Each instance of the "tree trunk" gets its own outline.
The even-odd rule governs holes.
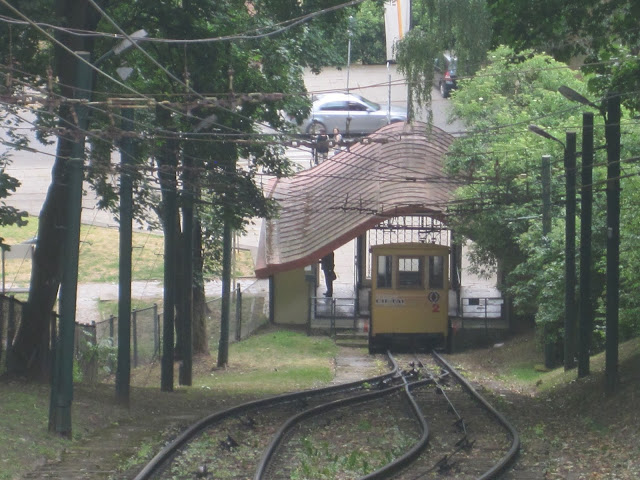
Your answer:
[[[179,142],[174,136],[157,143],[159,148],[155,155],[155,159],[158,166],[158,175],[160,182],[162,198],[160,216],[163,228],[165,245],[164,268],[163,342],[163,347],[161,375],[161,390],[166,391],[173,391],[173,366],[175,351],[175,322],[177,291],[177,281],[176,272],[177,260],[175,256],[177,252],[177,234],[179,233],[176,191]],[[156,106],[156,121],[159,127],[170,132],[174,127],[171,116],[171,112],[160,106]],[[175,208],[175,214],[169,212]]]
[[[175,249],[176,275],[176,291],[175,306],[176,312],[175,321],[176,337],[175,356],[176,360],[182,360],[184,356],[185,328],[184,323],[187,319],[187,314],[186,310],[187,306],[186,294],[187,290],[187,279],[185,278],[183,265],[185,260],[182,246],[183,242],[183,234],[180,227],[179,218],[176,222],[176,245],[180,247]]]
[[[33,260],[29,296],[14,344],[12,356],[8,363],[9,374],[26,377],[32,380],[48,380],[50,373],[50,322],[62,276],[63,250],[68,213],[66,208],[68,192],[67,171],[67,159],[71,154],[72,138],[59,136],[55,162],[52,171],[52,179],[40,214],[36,247]],[[87,0],[56,0],[56,12],[63,25],[84,30],[95,30],[98,20],[93,9],[88,9]],[[73,99],[77,59],[57,45],[55,51],[55,64],[62,97]],[[90,51],[93,41],[59,31],[56,37],[73,51]],[[62,105],[59,111],[59,128],[66,129],[76,124],[68,105]]]
[[[68,192],[66,178],[66,160],[70,155],[71,142],[64,138],[60,138],[57,150],[57,156],[52,172],[52,181],[40,214],[36,248],[34,253],[30,287],[28,300],[24,308],[22,318],[13,347],[12,356],[9,363],[10,373],[34,380],[46,380],[50,373],[49,323],[56,301],[57,292],[61,281],[62,257],[64,242],[64,230],[59,227],[67,223],[67,209],[65,208]]]
[[[193,354],[209,354],[209,349],[206,320],[209,310],[206,301],[203,277],[203,268],[204,262],[202,254],[202,228],[199,220],[194,219],[194,260],[193,270],[194,274],[193,293]]]

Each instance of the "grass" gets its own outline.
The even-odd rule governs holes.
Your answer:
[[[213,349],[209,364],[200,362],[194,369],[194,385],[197,389],[223,391],[230,395],[240,395],[251,394],[270,395],[283,392],[308,389],[330,381],[333,377],[333,371],[330,367],[332,360],[337,354],[337,348],[334,342],[326,337],[310,337],[301,333],[286,330],[264,331],[260,334],[254,335],[241,342],[230,344],[230,363],[225,369],[215,368],[213,359],[217,358],[217,351]],[[160,378],[160,365],[153,365],[147,368],[142,368],[135,374],[141,383],[147,378]]]
[[[360,447],[341,448],[336,446],[332,439],[306,437],[302,439],[302,448],[294,455],[299,466],[292,471],[290,479],[295,480],[331,480],[337,478],[359,478],[364,476],[399,457],[415,444],[415,438],[396,427],[387,429],[384,440],[395,446],[391,449],[385,450],[376,449],[374,445],[364,445]]]
[[[565,386],[575,381],[577,376],[577,368],[566,371],[561,367],[546,371],[540,369],[542,354],[533,333],[531,332],[511,339],[502,346],[479,350],[471,350],[456,355],[456,361],[460,363],[460,370],[465,372],[472,369],[469,365],[469,359],[473,359],[476,378],[479,382],[491,384],[496,378],[515,390],[541,393]],[[640,350],[640,338],[635,338],[619,345],[619,363],[631,360]],[[590,357],[590,369],[592,374],[605,371],[605,351]]]
[[[102,283],[117,282],[118,276],[119,242],[119,233],[117,229],[103,228],[90,225],[82,225],[80,236],[81,240],[79,258],[79,283]],[[155,233],[147,232],[134,232],[132,244],[132,276],[134,281],[150,280],[163,278],[163,236]],[[31,272],[31,260],[11,259],[6,261],[5,268],[7,287],[25,287],[29,284]],[[11,245],[20,243],[35,237],[38,229],[38,219],[34,217],[29,217],[27,225],[23,227],[9,226],[3,227],[2,236],[6,244]]]
[[[210,412],[221,397],[229,407],[250,398],[308,388],[326,383],[333,378],[333,358],[338,353],[335,344],[327,337],[312,337],[292,331],[264,331],[243,342],[232,344],[229,349],[229,366],[224,369],[212,369],[216,355],[197,358],[194,364],[193,387],[177,387],[175,393],[167,394],[159,391],[159,365],[141,367],[132,371],[132,405],[130,411],[115,404],[113,384],[75,385],[72,411],[73,437],[71,444],[81,445],[89,433],[116,427],[132,421],[141,423],[151,422],[163,412],[172,415],[189,412],[193,405],[203,405]],[[2,384],[0,391],[0,435],[4,440],[0,445],[0,480],[16,479],[39,464],[57,458],[63,449],[70,446],[69,442],[47,432],[49,394],[48,385],[35,385],[13,382]],[[145,455],[139,452],[132,452],[133,457],[119,459],[121,469],[143,460]],[[138,444],[145,446],[145,451],[151,454],[158,450],[157,444],[150,445],[149,439],[140,439]]]
[[[517,365],[511,368],[510,376],[516,379],[520,382],[534,382],[540,377],[542,373],[535,369],[535,365],[527,364],[523,364],[521,365]]]
[[[577,373],[577,368],[566,371],[562,368],[557,368],[541,375],[538,384],[538,390],[543,391],[551,390],[570,383],[576,379]],[[620,344],[618,352],[619,363],[627,362],[640,352],[640,337],[639,337]],[[605,351],[590,357],[590,370],[592,373],[599,372],[604,372],[605,368],[606,355]]]
[[[481,348],[454,355],[451,359],[469,380],[486,388],[487,398],[511,422],[521,435],[522,447],[518,464],[521,471],[531,470],[537,472],[536,478],[573,478],[577,480],[635,480],[640,478],[640,387],[640,337],[619,344],[618,381],[616,392],[607,396],[605,392],[605,351],[590,357],[590,375],[578,379],[576,368],[566,371],[561,367],[552,370],[533,373],[544,357],[536,342],[532,333],[510,339],[500,347]]]
[[[82,225],[80,236],[81,240],[79,258],[78,279],[79,283],[114,283],[118,282],[119,260],[119,233],[117,229],[98,227],[90,225]],[[160,234],[149,232],[134,232],[132,243],[132,281],[143,281],[162,280],[164,268],[163,262],[164,248],[164,237]],[[28,287],[30,280],[32,263],[30,259],[7,259],[5,263],[6,288],[19,287]],[[14,245],[32,239],[37,235],[38,225],[38,217],[29,217],[27,225],[23,227],[11,226],[3,226],[1,235],[5,244]],[[239,251],[236,255],[236,276],[253,276],[253,263],[250,253],[246,251]]]
[[[119,454],[100,466],[105,469],[131,469],[130,474],[118,478],[132,478],[146,461],[171,437],[181,430],[169,424],[179,418],[186,424],[188,415],[199,418],[213,412],[262,396],[309,388],[325,383],[332,378],[333,362],[338,347],[327,337],[310,337],[294,331],[264,329],[248,339],[230,346],[228,368],[215,368],[216,354],[194,358],[194,381],[192,387],[177,386],[173,393],[160,392],[158,364],[141,367],[132,372],[132,401],[130,410],[115,405],[113,384],[76,385],[74,389],[73,418],[73,441],[67,442],[47,433],[49,390],[47,385],[32,385],[13,382],[0,385],[0,435],[5,439],[0,446],[0,480],[16,479],[45,461],[57,458],[63,450],[78,447],[91,454],[112,448]],[[639,435],[637,413],[640,338],[620,344],[621,393],[611,398],[602,398],[602,375],[604,353],[591,357],[592,374],[589,378],[576,380],[576,370],[566,372],[561,368],[531,376],[541,357],[532,334],[509,339],[501,348],[478,349],[454,354],[450,359],[471,380],[498,391],[490,401],[514,422],[524,441],[524,456],[518,461],[536,468],[542,461],[554,478],[568,478],[564,468],[572,460],[587,474],[575,478],[615,478],[588,476],[598,468],[606,468],[603,472],[618,472],[621,479],[639,478],[629,463],[637,460]],[[298,478],[318,478],[312,454],[305,461],[307,472],[297,472]],[[354,457],[345,459],[350,466],[373,460],[357,451]],[[365,421],[355,427],[364,434],[372,428]],[[129,430],[124,442],[121,427],[137,425],[137,429]],[[122,445],[109,443],[109,432],[116,432],[114,436]],[[324,445],[314,442],[312,450],[322,452]],[[579,445],[568,450],[565,445]]]

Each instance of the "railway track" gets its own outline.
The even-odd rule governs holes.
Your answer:
[[[329,403],[374,389],[381,389],[398,382],[398,367],[389,359],[390,369],[388,373],[354,382],[322,388],[282,395],[245,403],[211,415],[193,424],[164,447],[136,476],[134,480],[162,479],[167,478],[193,478],[194,474],[199,478],[251,478],[260,459],[260,454],[283,423],[291,417],[320,405]]]
[[[397,361],[389,354],[391,369],[388,374],[349,384],[276,397],[241,405],[208,417],[193,425],[167,446],[136,476],[135,480],[174,478],[244,478],[280,480],[293,478],[372,479],[460,478],[479,479],[496,478],[514,460],[519,448],[518,435],[508,422],[438,355],[430,357],[400,357]],[[406,369],[399,368],[398,363],[406,363]]]
[[[411,391],[429,426],[430,435],[429,443],[419,458],[403,469],[401,473],[393,478],[402,479],[429,478],[482,479],[496,478],[505,471],[517,455],[520,445],[519,435],[502,415],[498,412],[452,367],[443,358],[436,354],[429,358],[416,358],[411,361],[420,379],[412,384]]]

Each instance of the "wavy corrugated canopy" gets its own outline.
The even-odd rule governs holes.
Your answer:
[[[442,160],[453,140],[451,135],[436,127],[421,123],[394,123],[379,130],[365,139],[311,169],[303,171],[290,178],[276,179],[269,184],[266,191],[280,206],[279,218],[263,222],[255,271],[258,278],[265,278],[274,273],[307,266],[390,217],[420,213],[442,220],[443,214],[455,186],[442,172]]]

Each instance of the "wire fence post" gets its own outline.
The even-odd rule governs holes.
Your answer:
[[[90,360],[86,371],[88,377],[88,381],[92,383],[96,383],[98,379],[98,370],[99,358],[96,349],[94,354],[89,356]],[[92,321],[90,333],[91,333],[91,343],[94,348],[96,348],[98,344],[97,329],[97,325],[95,321]]]
[[[114,324],[115,320],[114,315],[110,315],[109,320],[109,336],[113,343],[114,339],[115,333],[115,328]]]
[[[236,332],[235,336],[237,341],[241,340],[242,316],[242,297],[241,286],[239,282],[236,287],[236,310],[235,314],[236,326]]]
[[[331,310],[330,315],[331,315],[330,319],[331,325],[330,330],[331,328],[331,336],[335,338],[336,332],[336,307],[335,309],[336,303],[335,298],[331,298],[330,300]]]
[[[154,354],[159,356],[160,352],[160,338],[159,334],[160,328],[159,323],[158,308],[157,304],[153,303],[153,325],[154,347]]]
[[[137,310],[132,310],[132,328],[133,350],[133,360],[134,368],[138,367],[138,348],[137,325]]]
[[[312,311],[314,299],[314,297],[313,296],[309,296],[309,301],[307,315],[307,336],[311,336],[311,331]]]
[[[15,335],[15,328],[16,324],[15,317],[15,304],[14,297],[10,295],[9,300],[8,314],[7,323],[7,328],[6,351],[6,357],[8,361],[12,358],[12,349],[13,339]],[[9,362],[7,362],[7,367],[9,367]]]
[[[5,306],[6,297],[2,297],[0,300],[0,365],[2,362],[4,347],[4,336],[3,336],[5,321],[5,309],[4,304]]]
[[[489,337],[488,320],[488,314],[487,310],[488,306],[488,300],[486,297],[484,300],[484,315],[485,329],[485,333],[487,338]]]

